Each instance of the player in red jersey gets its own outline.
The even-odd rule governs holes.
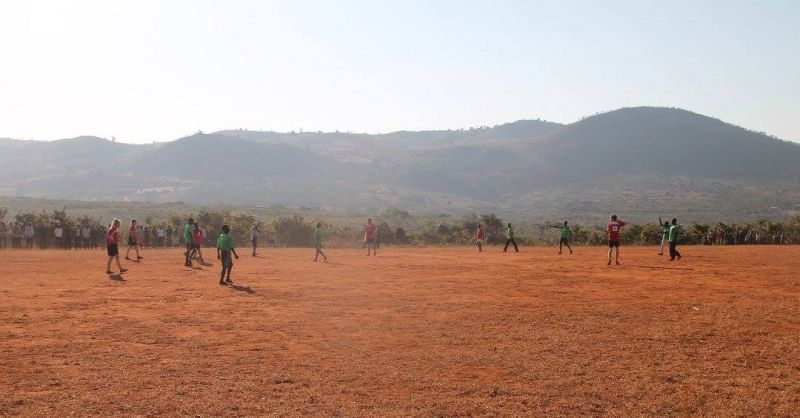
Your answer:
[[[373,222],[371,218],[369,218],[366,225],[364,227],[364,242],[367,247],[367,255],[370,256],[370,247],[373,251],[373,255],[377,255],[376,238],[377,233],[377,229]]]
[[[108,258],[106,274],[112,275],[111,266],[112,261],[114,258],[121,274],[128,270],[121,267],[118,248],[119,234],[119,228],[121,224],[120,220],[115,218],[109,227],[106,233],[106,241]]]
[[[621,228],[625,226],[625,222],[618,220],[617,215],[611,215],[610,221],[607,226],[608,244],[608,265],[612,265],[611,264],[612,251],[616,248],[616,256],[615,260],[617,265],[619,265],[619,256],[620,236],[620,232]]]

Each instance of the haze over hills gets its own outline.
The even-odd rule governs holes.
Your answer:
[[[142,145],[121,144],[90,136],[49,142],[2,140],[0,146],[6,163],[0,166],[0,194],[58,198],[155,201],[181,201],[198,204],[224,203],[250,205],[310,206],[369,212],[390,206],[411,211],[463,213],[493,211],[520,218],[595,220],[604,218],[613,210],[633,219],[669,214],[706,220],[781,217],[800,209],[800,146],[681,109],[638,107],[598,114],[567,125],[537,120],[519,121],[489,128],[417,132],[405,131],[377,135],[342,133],[285,133],[236,130],[194,135],[166,143]]]

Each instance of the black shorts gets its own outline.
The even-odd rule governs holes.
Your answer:
[[[620,241],[608,241],[608,246],[609,248],[616,247],[618,248],[620,245]]]
[[[561,244],[568,245],[569,243],[569,239],[567,238],[560,238],[560,239],[559,243]]]
[[[200,244],[194,243],[191,244],[191,249],[200,249]]]
[[[365,243],[370,244],[374,244],[376,243],[376,239],[374,238],[366,238],[365,241]]]
[[[223,268],[229,268],[233,266],[232,256],[231,252],[230,252],[223,250],[221,252],[221,263]]]
[[[136,244],[136,240],[132,237],[128,237],[127,242],[129,247],[130,246],[135,246]]]
[[[107,245],[107,253],[109,257],[117,256],[119,253],[118,249],[118,245],[115,243],[116,244],[111,244]]]

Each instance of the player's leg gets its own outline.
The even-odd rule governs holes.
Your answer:
[[[619,264],[620,246],[618,242],[616,245],[615,257],[615,261],[618,266]]]
[[[608,248],[608,261],[607,265],[611,265],[611,260],[612,256],[613,246],[611,243],[609,243]]]
[[[515,252],[519,252],[517,244],[515,240],[515,239],[512,238],[511,241],[513,245]]]
[[[114,257],[109,255],[108,257],[106,273],[108,274],[112,274],[113,272],[109,269],[111,269],[111,266],[112,260]]]
[[[573,250],[570,245],[568,240],[565,240],[565,244],[569,250],[570,254],[573,254]]]
[[[665,239],[662,234],[662,236],[660,245],[660,249],[658,255],[663,255],[663,251],[665,243]]]
[[[505,245],[503,249],[503,252],[507,252],[507,250],[511,240],[509,239],[507,239],[505,243]]]
[[[479,252],[482,252],[482,242],[479,240],[477,240],[477,245]]]

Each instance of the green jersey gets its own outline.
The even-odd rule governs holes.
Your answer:
[[[560,232],[560,238],[565,239],[570,238],[571,232],[570,227],[568,226],[559,226],[558,228]]]
[[[670,230],[671,229],[670,226],[664,226],[662,227],[663,233],[663,237],[666,238],[669,236]]]
[[[677,240],[678,234],[680,227],[679,225],[673,225],[669,228],[668,241],[673,242]]]
[[[321,246],[323,245],[324,241],[324,236],[323,232],[321,228],[315,228],[314,233],[314,241],[316,245]]]
[[[193,243],[192,237],[192,233],[194,228],[193,224],[189,224],[187,223],[184,227],[184,240],[186,244],[190,244]]]
[[[221,250],[230,252],[233,248],[233,242],[232,237],[228,234],[222,233],[219,237],[217,243],[217,248],[221,249]]]
[[[509,239],[513,239],[514,237],[514,232],[512,228],[510,227],[508,227],[507,232],[507,238]]]

